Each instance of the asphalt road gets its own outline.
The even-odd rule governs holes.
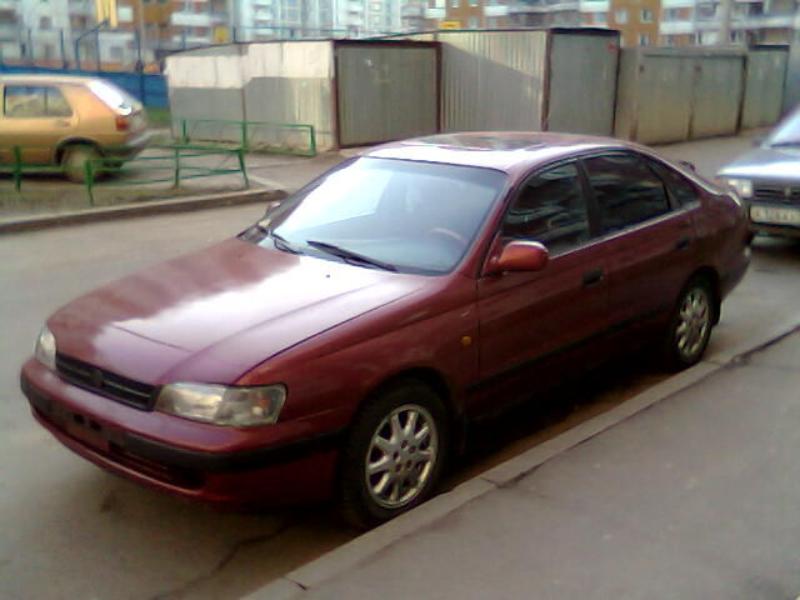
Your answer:
[[[46,315],[76,295],[144,266],[227,237],[258,217],[261,208],[251,206],[105,223],[0,237],[0,309],[2,332],[0,343],[0,503],[0,598],[12,600],[34,598],[236,598],[351,538],[355,534],[341,525],[327,506],[253,514],[224,513],[140,488],[100,470],[65,450],[33,421],[18,387],[18,372]],[[638,360],[616,365],[611,374],[591,380],[549,403],[545,411],[525,411],[514,419],[499,422],[479,439],[467,462],[459,467],[451,481],[460,480],[625,399],[664,376]],[[800,245],[769,239],[758,241],[750,273],[725,306],[723,320],[712,338],[711,354],[729,351],[757,332],[800,322],[800,277]],[[665,149],[710,170],[747,144],[740,141],[715,141]]]

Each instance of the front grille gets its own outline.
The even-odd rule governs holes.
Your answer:
[[[754,199],[772,203],[800,204],[800,186],[795,185],[765,184],[756,183],[753,191]]]
[[[155,390],[154,386],[129,379],[70,357],[57,353],[56,360],[56,368],[61,377],[73,384],[108,398],[140,409],[151,410]]]

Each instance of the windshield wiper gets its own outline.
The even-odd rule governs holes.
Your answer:
[[[394,265],[366,256],[360,254],[350,250],[325,242],[313,240],[306,240],[306,244],[327,253],[338,257],[349,262],[372,266],[389,271],[398,271]]]
[[[294,254],[302,254],[302,251],[295,246],[289,242],[282,236],[274,232],[275,231],[268,230],[267,233],[273,240],[274,246],[280,250]]]
[[[796,141],[785,141],[777,142],[770,144],[770,147],[789,147],[800,146],[800,140]]]

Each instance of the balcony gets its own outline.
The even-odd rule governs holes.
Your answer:
[[[509,14],[509,5],[488,5],[484,7],[484,16],[488,18],[493,17],[503,17]]]
[[[21,28],[15,24],[3,23],[0,26],[0,42],[14,42],[19,41],[20,37]]]
[[[581,12],[588,13],[595,13],[602,12],[607,13],[611,8],[611,2],[608,0],[580,0]]]
[[[661,6],[662,10],[672,8],[694,8],[697,4],[695,0],[661,0]]]
[[[697,31],[697,26],[692,20],[684,20],[666,21],[662,20],[659,24],[659,35],[673,35],[692,34]]]
[[[68,11],[70,15],[89,16],[95,17],[95,3],[90,0],[69,0]]]
[[[420,4],[406,4],[401,7],[401,15],[404,17],[423,17],[425,14],[425,7]]]
[[[442,19],[446,18],[446,8],[426,8],[424,13],[425,19]]]
[[[119,23],[132,23],[134,18],[134,14],[133,7],[127,6],[119,6],[117,10],[118,17]]]
[[[515,4],[509,7],[509,14],[549,13],[571,11],[579,11],[580,5],[579,0],[549,0],[546,2],[540,1],[525,3]]]
[[[203,14],[183,12],[174,12],[171,16],[171,24],[175,26],[194,27],[210,27],[212,22],[210,14]]]
[[[772,29],[792,29],[795,25],[795,16],[791,14],[785,15],[761,15],[757,16],[733,17],[731,21],[731,29],[735,31],[740,30]],[[719,29],[719,16],[697,18],[697,29],[705,31],[715,31]]]
[[[580,11],[583,13],[608,13],[610,9],[610,0],[580,0]],[[690,2],[695,0],[686,0]]]

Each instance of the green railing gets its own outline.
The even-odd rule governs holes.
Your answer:
[[[94,193],[100,183],[103,189],[113,187],[125,187],[140,188],[145,186],[169,183],[171,188],[179,188],[182,181],[196,178],[240,174],[245,187],[249,187],[244,151],[241,147],[231,148],[193,144],[157,144],[148,146],[146,153],[127,160],[120,164],[111,159],[101,158],[84,161],[82,177],[90,203],[94,205]],[[56,174],[61,176],[66,175],[66,169],[47,160],[32,160],[25,155],[51,154],[52,146],[0,146],[0,174],[11,175],[15,191],[21,192],[23,180],[26,175]]]
[[[183,118],[176,120],[176,134],[181,143],[186,144],[194,141],[235,144],[246,152],[255,151],[311,157],[317,154],[316,132],[313,125],[259,121],[212,119],[199,119]]]

